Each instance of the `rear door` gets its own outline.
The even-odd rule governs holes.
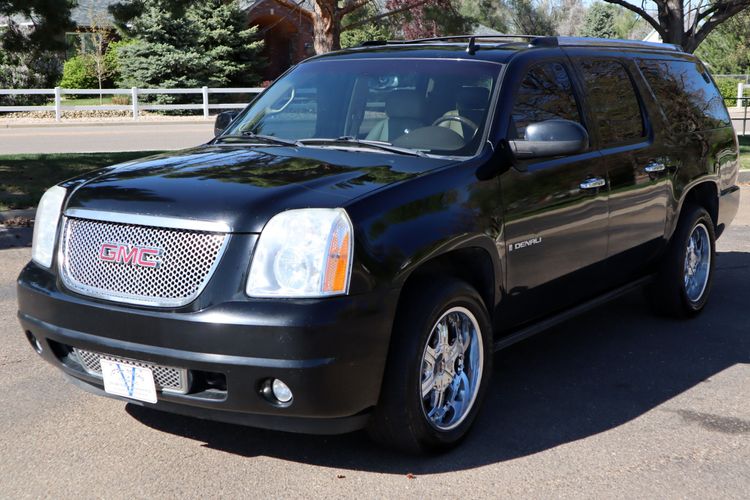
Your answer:
[[[644,271],[663,247],[667,212],[667,180],[669,165],[663,149],[658,147],[648,117],[647,107],[638,88],[638,70],[629,60],[603,56],[594,57],[590,55],[573,58],[583,86],[587,102],[592,114],[594,133],[607,172],[610,190],[607,255],[608,265],[607,274],[613,285],[628,281]]]
[[[504,302],[502,315],[503,326],[507,328],[562,309],[600,291],[605,284],[601,279],[600,267],[605,260],[607,244],[607,170],[598,152],[592,149],[569,156],[521,161],[500,177],[505,223],[506,267],[508,296]],[[587,128],[587,121],[579,100],[568,62],[562,59],[533,63],[521,72],[509,71],[509,73],[523,75],[515,87],[507,139],[522,139],[527,125],[551,119],[564,119],[578,122]]]

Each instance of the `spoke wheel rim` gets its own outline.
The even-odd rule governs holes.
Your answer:
[[[685,256],[684,269],[684,283],[686,296],[691,302],[696,303],[701,299],[707,286],[709,277],[711,260],[711,246],[708,231],[706,227],[703,223],[699,223],[693,229],[688,240]]]
[[[475,316],[465,307],[453,307],[444,312],[432,328],[423,350],[420,366],[420,384],[418,390],[424,415],[431,426],[440,431],[449,431],[460,425],[467,417],[474,405],[482,377],[484,364],[483,342],[480,329]]]

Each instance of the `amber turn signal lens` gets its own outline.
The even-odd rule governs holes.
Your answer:
[[[325,275],[323,292],[345,293],[348,280],[350,257],[350,236],[348,227],[343,224],[338,224],[334,229],[329,248],[325,271]]]

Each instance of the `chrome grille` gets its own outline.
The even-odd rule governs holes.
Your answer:
[[[100,362],[101,359],[127,364],[140,367],[149,368],[153,373],[154,380],[157,390],[174,393],[184,394],[188,392],[188,377],[187,370],[183,368],[170,367],[97,353],[81,349],[75,348],[73,350],[82,366],[86,372],[94,376],[101,378],[102,374]]]
[[[60,266],[62,279],[65,285],[78,293],[116,301],[164,307],[175,307],[187,304],[196,298],[210,279],[228,240],[227,233],[156,227],[70,217],[65,217],[62,236]],[[126,263],[100,260],[100,250],[103,243],[155,248],[161,249],[158,267],[143,267]]]

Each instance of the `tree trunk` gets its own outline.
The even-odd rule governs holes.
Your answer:
[[[684,45],[686,41],[685,32],[685,26],[683,0],[667,0],[664,4],[665,13],[660,14],[660,23],[665,30],[665,34],[663,42],[678,45],[685,49]]]
[[[314,5],[313,27],[314,29],[314,47],[316,54],[320,54],[340,49],[341,17],[338,15],[336,2],[332,2],[317,0]]]

